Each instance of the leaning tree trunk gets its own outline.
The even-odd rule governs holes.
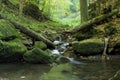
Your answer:
[[[106,14],[96,17],[91,20],[87,21],[87,22],[75,27],[73,30],[69,31],[69,33],[73,34],[80,31],[85,29],[88,28],[89,28],[93,25],[99,23],[104,20],[113,16],[114,15],[118,14],[118,10],[114,10],[114,11],[108,14]]]
[[[23,8],[24,0],[20,0],[19,5],[19,16],[21,17],[23,13]]]
[[[12,21],[9,19],[8,19],[4,16],[0,14],[0,18],[4,19],[8,21],[13,24],[15,28],[21,30],[19,31],[27,35],[28,36],[29,36],[34,39],[37,40],[44,41],[42,42],[46,43],[46,45],[50,48],[55,48],[54,44],[49,40],[41,35],[40,33],[39,36],[37,32],[36,34],[36,32],[25,27],[16,22]]]

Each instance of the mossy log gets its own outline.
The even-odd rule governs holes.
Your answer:
[[[50,48],[55,48],[54,44],[48,39],[43,36],[40,34],[39,34],[32,30],[23,26],[20,24],[9,19],[1,14],[0,13],[0,18],[3,19],[7,20],[8,21],[13,24],[15,28],[21,30],[19,31],[34,39],[40,41],[44,41],[42,42],[46,43],[46,45]]]
[[[85,29],[88,28],[89,28],[93,25],[99,23],[104,20],[113,16],[114,14],[115,16],[118,12],[118,10],[113,10],[111,13],[102,15],[94,18],[82,24],[77,26],[73,29],[70,31],[68,32],[72,34],[73,34],[80,31]]]

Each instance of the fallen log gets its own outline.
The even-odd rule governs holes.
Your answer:
[[[25,34],[33,39],[40,41],[42,41],[50,48],[55,48],[54,44],[49,40],[40,34],[39,34],[36,32],[30,29],[23,26],[18,23],[11,20],[1,14],[0,13],[0,18],[3,19],[7,20],[8,21],[13,24],[15,28],[21,30],[19,31]]]
[[[75,28],[68,32],[72,34],[73,34],[87,28],[91,27],[91,26],[100,22],[108,18],[109,18],[118,13],[118,10],[115,10],[111,12],[112,13],[102,15],[94,18],[93,19],[86,22],[80,25],[75,27]]]

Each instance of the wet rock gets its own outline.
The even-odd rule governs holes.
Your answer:
[[[113,77],[108,80],[120,80],[120,69]]]
[[[71,61],[66,57],[62,56],[60,57],[56,60],[58,63],[67,63]]]
[[[0,22],[0,39],[7,41],[15,39],[18,35],[19,37],[19,34],[16,30],[12,24],[5,20],[1,19]]]
[[[50,53],[48,51],[44,51],[39,48],[33,48],[33,49],[25,53],[23,57],[25,61],[32,63],[51,63],[52,61],[52,59]]]
[[[27,49],[20,40],[16,39],[15,40],[7,41],[9,42],[1,41],[0,42],[0,62],[8,62],[19,61],[23,58],[23,54],[27,51]]]
[[[88,40],[78,41],[72,43],[73,51],[74,49],[75,54],[79,55],[84,56],[94,55],[102,53],[104,48],[104,41],[103,41],[100,39],[86,39]]]

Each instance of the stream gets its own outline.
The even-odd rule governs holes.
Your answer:
[[[0,80],[107,80],[113,76],[120,68],[120,55],[113,56],[113,54],[108,61],[104,61],[100,59],[99,59],[93,60],[86,60],[78,61],[76,60],[72,57],[68,57],[66,58],[70,61],[69,65],[67,64],[59,64],[51,66],[50,65],[38,64],[19,63],[16,64],[0,63]],[[55,40],[54,43],[56,45],[56,49],[52,50],[51,51],[52,55],[56,55],[60,56],[64,53],[66,49],[69,44],[70,43],[62,42],[61,37],[59,37],[58,40]],[[96,58],[98,57],[98,56],[96,56]]]
[[[110,60],[106,62],[102,62],[101,60],[91,61],[81,61],[86,64],[71,64],[72,70],[70,72],[69,76],[63,76],[69,78],[69,80],[108,80],[108,78],[112,77],[116,72],[116,71],[120,69],[120,65],[119,60],[120,62],[120,56],[116,56]],[[51,67],[47,65],[37,64],[0,64],[0,80],[41,80],[41,78],[42,75],[49,73],[49,72],[51,68]],[[51,78],[53,79],[46,79],[47,80],[67,80],[63,78],[64,79],[59,79],[59,75],[62,75],[60,74],[57,75],[55,72],[55,74],[53,73],[51,74],[50,72],[50,74],[56,76]],[[75,76],[79,79],[74,78],[72,77]],[[57,69],[57,73],[59,72]],[[44,79],[42,79],[42,80],[46,80]],[[57,77],[58,76],[58,79]]]

